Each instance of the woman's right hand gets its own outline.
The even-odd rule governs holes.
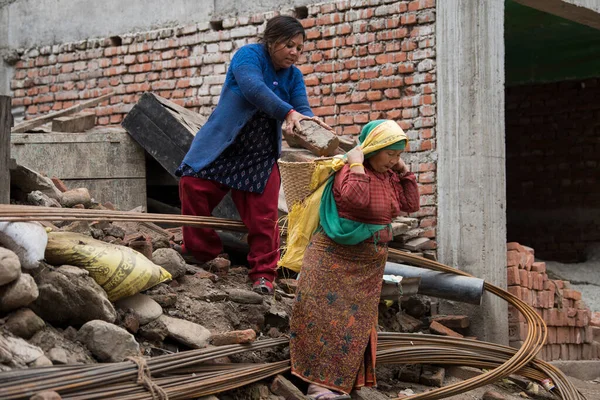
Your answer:
[[[358,147],[355,147],[346,154],[346,157],[349,165],[353,164],[358,163],[362,164],[364,161],[364,154],[362,149],[360,146],[356,146]]]

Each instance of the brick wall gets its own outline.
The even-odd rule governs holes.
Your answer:
[[[543,259],[567,262],[584,261],[587,247],[600,241],[600,176],[598,169],[600,158],[600,79],[582,80],[538,85],[514,87],[506,89],[507,205],[508,239],[526,244],[536,249],[537,255]]]
[[[558,359],[567,360],[583,360],[600,358],[600,343],[595,340],[594,331],[596,327],[592,326],[592,313],[583,300],[580,292],[570,288],[570,282],[566,281],[548,279],[545,262],[534,262],[534,249],[523,246],[515,242],[507,243],[507,277],[508,291],[532,307],[544,320],[547,326],[547,340],[537,356],[543,360],[549,361]],[[527,336],[529,327],[523,315],[515,307],[508,305],[509,323],[509,334],[510,346],[520,348]]]
[[[434,238],[437,221],[435,134],[436,90],[435,49],[435,0],[398,1],[380,0],[353,0],[319,4],[280,12],[298,14],[307,31],[307,40],[299,66],[304,74],[311,106],[316,115],[320,116],[340,134],[356,135],[368,120],[383,118],[394,119],[405,129],[410,139],[410,152],[407,157],[420,182],[423,208],[418,213],[423,236]],[[94,39],[24,50],[11,83],[14,107],[24,107],[26,118],[69,107],[82,100],[96,97],[108,90],[113,90],[117,94],[97,108],[97,124],[119,124],[144,91],[151,91],[207,116],[217,103],[227,66],[236,49],[255,40],[264,27],[264,21],[276,14],[272,12],[226,19],[220,23],[203,23],[115,37]]]

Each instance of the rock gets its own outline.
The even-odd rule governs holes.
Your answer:
[[[37,299],[39,294],[37,285],[32,276],[28,274],[21,274],[18,279],[4,286],[0,287],[0,312],[8,312],[23,307],[27,306]]]
[[[92,320],[101,320],[113,323],[116,319],[116,312],[112,304],[108,299],[106,293],[86,271],[77,267],[64,265],[56,269],[49,268],[40,272],[36,278],[40,292],[39,298],[32,304],[31,308],[46,321],[60,325],[73,325],[78,326]]]
[[[496,392],[492,391],[488,391],[484,393],[482,397],[482,400],[506,400],[506,398],[500,394]]]
[[[138,293],[138,294],[118,300],[115,304],[117,308],[125,310],[130,309],[138,315],[140,325],[144,325],[156,319],[162,315],[163,311],[161,306],[149,296]]]
[[[18,165],[16,169],[10,169],[11,179],[11,186],[14,186],[25,194],[35,191],[39,191],[51,198],[58,200],[62,199],[62,193],[54,184],[52,180],[30,169],[20,165]]]
[[[211,334],[209,330],[198,324],[184,320],[170,317],[165,315],[163,315],[158,319],[164,323],[168,331],[168,336],[191,348],[205,348],[210,340]]]
[[[231,261],[222,257],[216,257],[216,258],[207,262],[202,267],[207,270],[214,273],[219,276],[226,276],[228,273],[231,265]]]
[[[140,321],[138,315],[134,312],[129,310],[123,314],[120,320],[120,326],[124,328],[128,331],[134,334],[138,332],[140,325]]]
[[[51,391],[44,391],[38,393],[31,397],[30,398],[29,400],[61,400],[62,398],[57,392]]]
[[[70,190],[63,193],[62,194],[61,202],[62,206],[67,207],[72,207],[78,204],[82,204],[87,207],[91,205],[91,196],[87,188],[78,188]]]
[[[164,322],[159,318],[139,328],[138,334],[142,337],[148,340],[155,342],[161,342],[168,336],[169,332]]]
[[[48,357],[52,360],[54,352],[58,357],[63,357],[58,353],[62,351],[66,354],[67,364],[89,364],[95,362],[90,352],[80,343],[76,340],[77,332],[74,328],[70,327],[61,333],[53,327],[48,326],[36,333],[28,342],[41,348]]]
[[[421,364],[412,364],[408,365],[405,365],[401,371],[399,375],[399,380],[404,382],[415,383],[419,383],[420,378],[421,374],[422,366]]]
[[[400,328],[402,332],[409,332],[409,333],[418,331],[422,327],[423,323],[419,320],[403,312],[399,312],[395,315],[397,319],[400,324]]]
[[[44,355],[44,353],[41,348],[30,344],[23,339],[3,334],[0,337],[0,362],[11,367],[21,368],[25,367]]]
[[[289,326],[289,316],[286,311],[279,306],[279,303],[274,303],[265,314],[265,319],[264,323],[272,327],[276,327],[282,329],[284,329]]]
[[[297,290],[298,284],[298,280],[294,279],[279,279],[278,282],[278,286],[282,288],[286,293],[295,294]]]
[[[53,366],[52,362],[49,358],[44,355],[42,355],[33,362],[28,365],[30,367],[40,367]]]
[[[151,242],[154,249],[170,248],[170,243],[168,239],[164,237],[153,237]]]
[[[426,314],[430,308],[427,302],[423,297],[419,296],[412,296],[407,299],[401,301],[401,306],[404,311],[409,315],[415,318],[420,318]]]
[[[200,268],[200,270],[194,273],[193,277],[195,278],[206,279],[211,280],[209,281],[215,282],[219,280],[219,278],[216,274],[206,271],[205,270]]]
[[[228,289],[227,293],[231,301],[242,304],[262,304],[264,297],[257,293],[248,290],[238,289]]]
[[[50,349],[47,354],[49,359],[51,360],[53,364],[68,364],[69,362],[67,353],[63,348],[59,347],[55,347],[51,349]]]
[[[212,335],[211,343],[216,346],[226,345],[231,344],[238,344],[251,343],[256,340],[256,332],[250,328],[246,330],[238,331],[233,331],[217,334]]]
[[[9,315],[3,327],[15,335],[24,339],[29,339],[37,332],[45,327],[45,322],[32,311],[28,308],[22,308]]]
[[[159,294],[150,296],[153,300],[157,302],[161,307],[166,307],[166,308],[174,306],[177,302],[177,294],[175,293],[171,293],[167,294]]]
[[[91,229],[89,222],[85,221],[75,221],[65,226],[61,230],[76,233],[78,233],[89,236],[92,236]]]
[[[171,274],[173,279],[183,276],[187,271],[186,263],[182,256],[176,250],[169,248],[161,248],[152,252],[152,261],[156,264],[161,266],[165,269]]]
[[[423,365],[419,382],[422,384],[429,386],[442,387],[445,376],[445,368],[428,365]]]
[[[82,343],[101,361],[118,362],[125,360],[127,357],[140,355],[140,348],[134,337],[124,329],[110,323],[100,320],[94,320],[86,323],[82,326],[78,332],[77,339]]]
[[[124,239],[125,235],[125,231],[120,227],[116,226],[112,224],[108,224],[108,226],[103,228],[102,230],[103,232],[106,236],[110,236],[121,239]]]
[[[32,205],[37,206],[48,207],[61,208],[61,204],[55,199],[51,198],[43,193],[39,191],[33,191],[27,195],[27,202]]]
[[[0,247],[0,287],[14,281],[21,275],[21,265],[18,256],[12,251],[3,247]]]

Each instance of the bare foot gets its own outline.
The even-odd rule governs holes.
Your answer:
[[[339,392],[314,384],[310,384],[307,391],[307,396],[315,400],[329,400],[343,398],[349,398],[349,396]]]

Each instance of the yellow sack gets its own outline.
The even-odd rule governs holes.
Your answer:
[[[115,301],[121,298],[131,296],[172,278],[169,272],[155,264],[140,253],[128,247],[116,245],[93,239],[88,236],[70,232],[49,232],[45,256],[46,261],[54,265],[71,265],[80,267],[89,271],[90,275],[106,292],[110,301]]]
[[[320,222],[320,203],[327,179],[342,168],[346,162],[346,156],[337,156],[323,160],[313,160],[317,165],[312,175],[310,191],[314,191],[301,202],[293,205],[289,211],[287,218],[287,237],[286,244],[282,251],[282,256],[277,266],[288,268],[296,272],[300,272],[305,251]],[[375,127],[367,136],[360,146],[365,154],[377,151],[401,140],[408,140],[407,136],[396,122],[388,120]]]

